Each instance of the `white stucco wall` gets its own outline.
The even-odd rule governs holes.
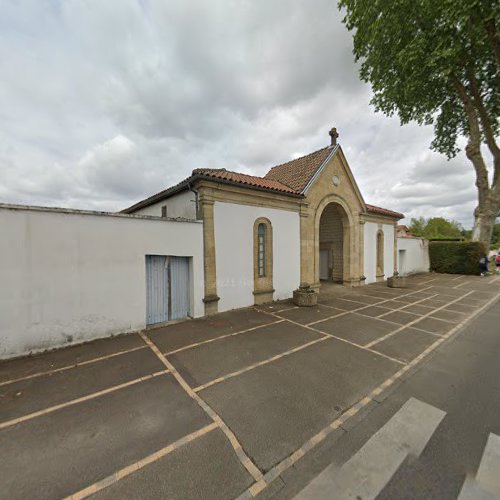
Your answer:
[[[429,252],[428,241],[421,238],[416,238],[403,237],[397,238],[398,248],[398,272],[403,275],[412,274],[422,272],[428,272],[430,267]]]
[[[216,202],[214,208],[215,242],[216,248],[217,292],[220,298],[219,305],[219,311],[254,305],[253,244],[253,229],[255,220],[260,217],[266,217],[271,221],[273,229],[273,286],[275,290],[274,299],[277,300],[291,297],[294,289],[298,287],[300,280],[300,222],[298,212],[220,202]]]
[[[191,274],[191,314],[196,317],[205,314],[202,300],[204,288],[202,223],[197,222],[182,222],[132,216],[90,213],[21,207],[9,208],[4,205],[0,207],[0,358],[12,356],[144,328],[146,317],[146,297],[145,254],[168,255],[192,257]]]
[[[183,218],[192,220],[196,219],[196,211],[195,194],[190,191],[183,191],[167,199],[144,208],[138,210],[133,213],[136,215],[144,215],[161,217],[162,211],[162,206],[167,206],[167,217],[172,218]]]
[[[376,236],[380,225],[384,235],[384,280],[393,275],[394,271],[394,227],[392,223],[378,225],[378,223],[370,222],[365,222],[364,227],[364,274],[366,278],[365,284],[371,283],[376,281]]]

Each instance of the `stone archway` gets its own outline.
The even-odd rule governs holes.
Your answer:
[[[356,272],[359,251],[356,240],[359,244],[359,238],[355,238],[356,234],[354,223],[354,218],[347,204],[339,196],[327,196],[319,205],[316,210],[315,221],[314,268],[315,283],[318,287],[321,279],[344,284],[353,285],[360,278]]]
[[[340,205],[336,203],[331,203],[325,207],[320,217],[319,230],[319,278],[323,281],[332,281],[338,283],[343,283],[344,279],[344,226],[346,217],[345,213]]]

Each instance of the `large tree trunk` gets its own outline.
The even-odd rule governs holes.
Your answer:
[[[492,235],[493,227],[494,226],[498,211],[494,212],[479,206],[475,209],[474,216],[474,223],[472,235],[472,241],[478,241],[484,244],[487,251],[489,250]]]
[[[467,117],[469,126],[468,143],[465,149],[467,157],[473,165],[476,173],[476,184],[478,195],[478,204],[474,212],[474,223],[472,235],[472,240],[482,242],[489,251],[493,227],[500,210],[500,150],[497,146],[489,118],[483,105],[473,72],[469,71],[470,86],[474,97],[469,96],[466,88],[458,79],[454,79],[454,86],[463,104]],[[481,136],[480,121],[482,126],[487,145],[493,157],[494,163],[494,170],[493,181],[490,187],[487,167],[481,152]]]
[[[499,176],[500,168],[497,157],[494,162],[494,174],[493,185],[490,187],[476,178],[476,184],[478,191],[478,204],[474,212],[474,224],[472,234],[472,240],[482,242],[488,251],[489,249],[494,225],[500,214],[500,183]],[[474,159],[467,154],[470,160],[474,163]]]

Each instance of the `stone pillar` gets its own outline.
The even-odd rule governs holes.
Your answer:
[[[385,268],[385,260],[384,255],[387,250],[385,247],[385,237],[383,229],[383,226],[380,222],[378,225],[375,242],[376,264],[376,282],[383,282],[387,271]],[[378,243],[379,239],[379,233],[382,233],[382,243],[381,247],[382,255],[379,255],[379,247]],[[378,264],[381,259],[382,266],[381,268]]]
[[[309,210],[307,204],[302,204],[300,208],[300,244],[301,266],[300,279],[302,283],[306,283],[311,286],[315,285],[315,256],[314,219],[311,215]]]
[[[395,221],[394,224],[394,273],[392,274],[396,274],[398,271],[398,263],[397,265],[398,251],[397,232],[397,221]]]
[[[201,213],[203,221],[204,262],[204,285],[205,295],[203,299],[205,306],[205,315],[214,314],[218,312],[218,304],[219,298],[217,294],[217,285],[215,243],[214,218],[214,198],[202,194],[200,202]]]
[[[359,282],[360,285],[364,285],[366,278],[364,270],[364,241],[365,221],[360,219],[359,220],[359,277],[360,275]]]

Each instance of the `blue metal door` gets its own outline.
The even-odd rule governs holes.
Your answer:
[[[189,262],[189,258],[185,257],[177,257],[173,256],[169,258],[170,262],[171,306],[169,319],[173,320],[185,318],[189,315],[190,303],[190,296],[189,292],[190,288]]]
[[[156,255],[146,255],[146,324],[150,325],[165,322],[171,320],[181,319],[189,316],[190,308],[190,282],[189,261],[189,257],[162,256]]]
[[[146,323],[149,325],[168,321],[169,284],[168,281],[167,256],[146,255],[146,300],[147,314]]]

